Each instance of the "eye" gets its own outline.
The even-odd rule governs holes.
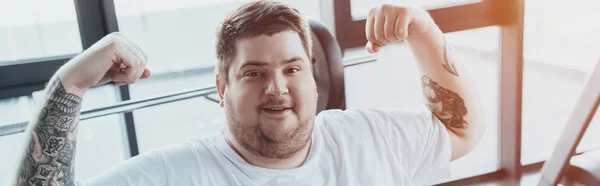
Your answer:
[[[292,69],[288,69],[288,73],[295,73],[299,71],[299,69],[297,68],[290,68]]]
[[[245,73],[245,75],[243,76],[256,77],[261,75],[261,73],[256,71],[253,71]]]

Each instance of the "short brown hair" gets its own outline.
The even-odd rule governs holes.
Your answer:
[[[225,81],[228,82],[228,74],[232,61],[235,57],[236,53],[236,43],[238,39],[249,38],[259,36],[263,34],[270,36],[277,33],[290,30],[298,32],[309,61],[312,57],[312,43],[310,35],[310,29],[307,21],[303,19],[301,15],[297,9],[291,6],[280,2],[261,0],[247,3],[243,5],[231,13],[225,18],[217,32],[216,52],[218,60],[217,71],[221,76],[225,76]]]

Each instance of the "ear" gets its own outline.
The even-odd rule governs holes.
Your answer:
[[[224,97],[227,83],[226,82],[225,77],[223,77],[219,74],[217,74],[216,77],[216,86],[219,96],[220,100],[221,100],[219,104],[220,104],[221,107],[224,107]]]

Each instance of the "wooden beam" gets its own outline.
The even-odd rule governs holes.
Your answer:
[[[523,69],[523,44],[524,12],[524,5],[523,0],[495,0],[494,4],[499,8],[494,12],[494,16],[501,19],[495,19],[506,23],[501,26],[501,51],[500,74],[499,120],[500,130],[500,148],[499,155],[501,168],[506,171],[510,179],[518,179],[521,174],[521,116]]]

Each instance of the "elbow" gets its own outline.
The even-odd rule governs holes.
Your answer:
[[[464,156],[471,152],[480,142],[484,135],[486,128],[484,122],[477,122],[476,125],[472,125],[468,128],[468,132],[464,132],[460,135],[451,135],[455,138],[452,140],[456,145],[453,144],[453,151],[451,160],[455,160]]]
[[[468,135],[466,135],[464,140],[467,148],[469,152],[475,148],[479,143],[485,134],[486,128],[485,122],[484,122],[482,118],[481,120],[477,120],[475,124],[470,127],[472,127]]]

